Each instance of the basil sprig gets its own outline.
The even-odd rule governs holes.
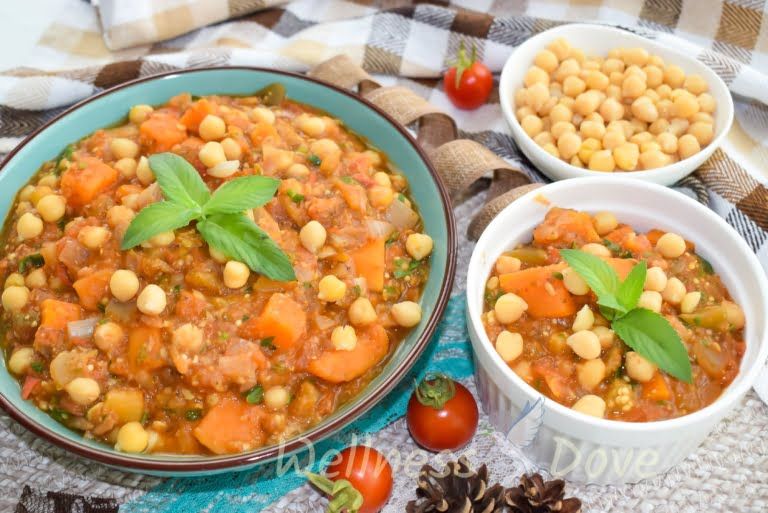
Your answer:
[[[611,328],[631,348],[669,374],[680,380],[688,383],[692,383],[692,371],[687,351],[678,334],[666,319],[658,313],[637,306],[646,278],[646,264],[643,260],[633,267],[625,280],[621,281],[613,268],[600,258],[580,250],[564,249],[559,252],[571,268],[582,277],[597,296],[601,314],[611,321]]]
[[[266,204],[274,196],[280,180],[262,176],[247,176],[229,180],[212,193],[193,166],[183,158],[172,153],[162,153],[149,156],[149,165],[155,175],[165,200],[148,206],[141,210],[131,222],[122,240],[121,249],[128,250],[160,233],[184,227],[195,221],[197,230],[208,244],[228,257],[244,263],[251,269],[274,280],[285,281],[295,280],[294,269],[288,257],[272,239],[257,225],[242,212]]]

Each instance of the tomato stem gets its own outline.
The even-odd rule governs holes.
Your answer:
[[[459,88],[461,79],[464,72],[469,68],[470,68],[475,61],[477,56],[476,47],[473,42],[471,53],[471,58],[467,58],[466,50],[464,40],[461,39],[455,62],[456,71],[455,87]]]
[[[428,373],[425,377],[417,386],[415,392],[418,401],[423,405],[432,407],[438,410],[442,409],[445,404],[455,396],[456,391],[454,381],[449,377],[441,373]]]
[[[340,479],[334,481],[325,476],[309,472],[305,472],[307,479],[317,488],[322,492],[330,496],[327,513],[357,513],[363,503],[363,496],[348,480]]]

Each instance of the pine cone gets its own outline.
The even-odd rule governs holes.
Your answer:
[[[423,465],[418,478],[417,500],[411,501],[406,506],[406,513],[501,513],[504,509],[504,488],[499,484],[487,487],[487,468],[484,464],[476,471],[472,470],[466,458],[462,456],[457,462],[449,462],[443,470],[439,471],[428,465]]]
[[[581,509],[581,501],[577,498],[564,499],[564,492],[565,482],[560,479],[545,482],[539,473],[530,476],[523,475],[519,486],[508,489],[505,495],[506,503],[510,506],[513,513],[579,513]]]

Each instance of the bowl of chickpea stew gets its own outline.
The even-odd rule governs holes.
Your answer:
[[[721,419],[736,406],[754,382],[767,355],[766,320],[768,283],[761,265],[744,240],[711,210],[674,190],[624,177],[590,177],[551,183],[516,200],[494,219],[478,242],[469,265],[467,289],[468,325],[475,358],[479,393],[492,423],[549,471],[576,481],[609,484],[635,482],[663,472],[692,453]],[[666,324],[677,340],[679,368],[647,351],[649,347],[626,330],[626,323],[634,317],[641,320],[635,326]],[[635,275],[634,308],[617,314],[619,306],[584,273],[579,261],[601,261],[606,276],[616,273],[619,289]],[[639,267],[646,278],[637,281]]]
[[[555,180],[593,175],[597,172],[624,173],[631,177],[664,185],[671,185],[691,173],[711,156],[731,127],[734,113],[733,102],[727,86],[711,69],[690,56],[652,40],[613,27],[585,24],[571,24],[557,27],[541,33],[517,47],[504,66],[500,80],[500,100],[504,116],[515,140],[523,152],[545,175]]]
[[[395,386],[425,348],[449,297],[455,266],[455,226],[444,187],[413,139],[387,115],[352,94],[304,76],[263,69],[233,67],[175,72],[127,83],[76,105],[28,138],[2,164],[0,206],[8,212],[3,233],[3,369],[0,373],[0,406],[32,432],[79,455],[128,470],[164,475],[195,474],[246,469],[331,435],[364,413]]]

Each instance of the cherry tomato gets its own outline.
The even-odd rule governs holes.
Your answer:
[[[345,449],[333,460],[326,470],[326,476],[334,481],[342,479],[347,481],[362,495],[363,501],[358,511],[360,513],[375,513],[381,510],[386,503],[391,493],[393,483],[391,466],[385,457],[377,450],[367,446],[353,446]]]
[[[441,374],[427,376],[415,389],[408,403],[406,418],[412,438],[421,446],[431,451],[456,450],[466,445],[472,438],[478,425],[479,413],[475,399],[465,386]]]
[[[476,51],[473,45],[471,58],[467,58],[464,46],[462,41],[457,56],[456,65],[449,68],[444,77],[444,90],[453,104],[462,109],[474,109],[485,103],[493,87],[493,75],[486,65],[476,60]]]

